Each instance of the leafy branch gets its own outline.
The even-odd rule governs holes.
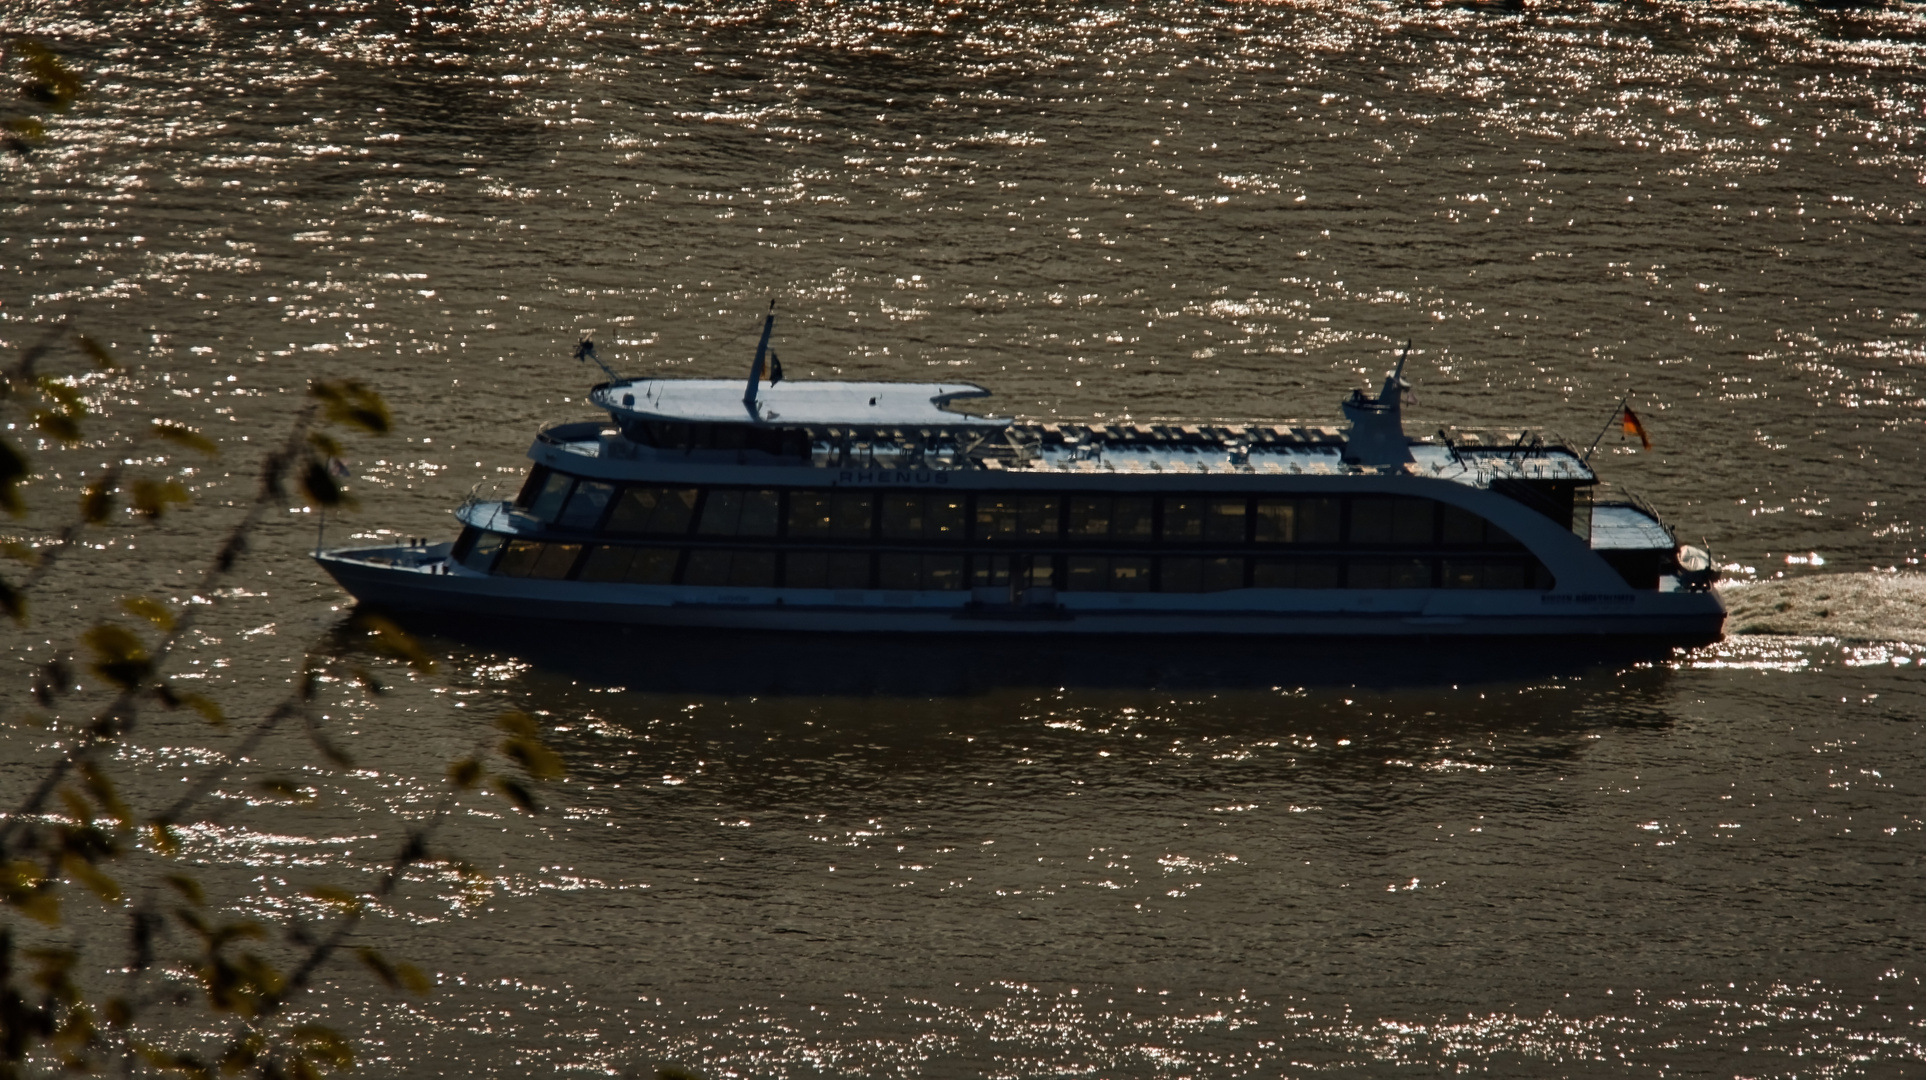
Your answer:
[[[334,429],[383,436],[393,425],[381,396],[357,381],[317,381],[283,441],[261,459],[255,493],[202,568],[179,607],[138,594],[120,600],[120,618],[98,620],[34,673],[33,698],[47,713],[26,718],[52,728],[60,702],[75,691],[77,656],[113,693],[70,729],[32,787],[0,822],[0,910],[51,930],[66,925],[62,894],[83,889],[127,921],[124,989],[108,997],[92,993],[79,975],[84,945],[23,945],[10,918],[0,929],[0,1080],[17,1074],[44,1055],[68,1069],[94,1070],[117,1055],[128,1072],[140,1066],[195,1075],[315,1076],[352,1065],[352,1046],[340,1034],[318,1024],[276,1023],[330,961],[347,949],[381,982],[400,991],[426,992],[430,982],[419,970],[352,941],[370,905],[391,900],[412,868],[438,859],[472,881],[480,876],[463,863],[431,854],[432,840],[459,794],[486,782],[524,812],[537,811],[533,785],[562,775],[561,759],[542,743],[534,719],[516,712],[502,718],[497,745],[478,748],[451,766],[442,797],[429,821],[406,831],[374,889],[363,893],[320,888],[310,894],[335,915],[325,934],[291,929],[298,953],[280,968],[259,949],[268,929],[251,919],[223,920],[196,877],[163,871],[142,888],[128,889],[127,858],[139,851],[167,866],[184,858],[179,829],[277,729],[298,718],[318,754],[341,768],[352,763],[320,729],[313,710],[320,685],[332,678],[381,694],[387,689],[367,666],[311,651],[286,697],[252,723],[233,745],[158,812],[142,815],[131,806],[107,771],[111,755],[135,734],[145,709],[190,710],[225,728],[227,712],[209,696],[179,688],[167,675],[168,662],[211,608],[272,511],[297,498],[321,509],[353,506],[328,464],[343,451]],[[208,1054],[165,1048],[133,1035],[159,997],[139,990],[169,925],[185,929],[195,946],[178,968],[199,981],[206,1010],[238,1019],[240,1028]],[[72,445],[85,435],[87,404],[73,384],[41,372],[60,345],[70,344],[105,369],[114,358],[63,320],[31,343],[1,375],[0,407],[21,410],[45,437]],[[40,550],[29,578],[7,590],[9,614],[24,622],[28,597],[89,528],[105,522],[122,499],[150,527],[190,499],[172,478],[136,476],[113,464],[85,484],[77,513]],[[431,675],[435,660],[397,625],[365,614],[350,624],[367,646]],[[28,514],[29,453],[0,437],[0,501],[17,518]],[[209,439],[180,424],[158,420],[134,442],[155,439],[208,455],[220,452]],[[269,777],[255,789],[278,801],[304,802],[310,797],[293,782]]]

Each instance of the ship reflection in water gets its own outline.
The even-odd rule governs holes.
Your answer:
[[[851,634],[811,635],[696,629],[668,630],[555,623],[482,622],[417,614],[403,618],[407,627],[428,636],[438,652],[482,650],[511,655],[540,669],[596,685],[652,692],[761,696],[966,696],[1019,688],[1225,690],[1306,687],[1424,688],[1527,681],[1605,672],[1666,661],[1680,651],[1667,642],[1593,638],[1284,640],[1261,637],[1017,637],[1010,639]]]

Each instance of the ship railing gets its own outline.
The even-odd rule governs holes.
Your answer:
[[[1005,428],[984,434],[981,438],[961,442],[958,455],[979,464],[994,460],[1000,465],[1020,464],[1039,457],[1042,441],[1038,435]]]
[[[539,442],[560,447],[568,451],[593,456],[599,456],[603,438],[617,433],[617,429],[608,426],[605,421],[591,420],[587,421],[552,421],[545,424],[538,430],[536,437]]]
[[[1669,524],[1651,502],[1638,492],[1607,483],[1600,483],[1594,493],[1594,505],[1625,505],[1637,510],[1671,532]]]
[[[1556,431],[1541,429],[1523,429],[1508,431],[1471,429],[1439,428],[1437,439],[1455,454],[1484,457],[1511,458],[1541,457],[1561,453],[1582,459],[1583,455],[1569,438]]]
[[[511,515],[517,514],[512,504],[513,497],[504,481],[496,479],[478,481],[469,491],[454,512],[463,521],[471,520],[474,511],[484,507],[494,507]]]

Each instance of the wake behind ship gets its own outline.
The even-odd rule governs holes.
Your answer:
[[[320,550],[315,557],[359,602],[387,609],[642,626],[903,634],[1402,636],[1597,636],[1703,643],[1721,635],[1725,615],[1705,553],[1682,545],[1655,511],[1636,498],[1603,499],[1585,454],[1541,435],[1440,432],[1436,439],[1407,437],[1401,421],[1402,361],[1375,399],[1357,391],[1342,406],[1349,428],[1242,424],[1033,424],[954,411],[951,403],[988,395],[974,384],[813,381],[764,381],[771,314],[748,381],[611,377],[590,395],[610,419],[544,427],[528,451],[534,465],[513,499],[472,496],[455,512],[463,527],[452,543]]]

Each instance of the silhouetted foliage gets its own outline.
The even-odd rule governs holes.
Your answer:
[[[337,649],[304,657],[284,698],[261,716],[242,716],[170,676],[171,657],[223,595],[222,588],[272,514],[297,497],[316,509],[353,506],[330,463],[343,451],[336,433],[385,436],[394,425],[381,395],[361,382],[322,380],[260,464],[259,484],[176,600],[133,594],[102,604],[69,647],[34,667],[27,707],[3,719],[45,731],[35,781],[0,817],[0,1079],[51,1070],[306,1078],[348,1069],[355,1058],[350,1040],[325,1026],[282,1019],[325,966],[345,950],[385,988],[414,995],[433,991],[425,972],[353,939],[370,906],[388,901],[410,868],[429,862],[476,883],[480,875],[436,847],[435,833],[456,792],[488,785],[528,813],[538,809],[532,785],[562,776],[562,761],[542,740],[534,718],[514,712],[499,719],[501,740],[479,731],[474,751],[450,766],[445,796],[433,816],[394,838],[385,870],[372,889],[314,888],[309,894],[326,916],[280,928],[236,917],[182,856],[182,831],[262,740],[289,721],[300,721],[316,755],[341,769],[352,763],[316,722],[318,687],[334,679],[379,695],[387,689],[375,674]],[[162,529],[193,503],[189,490],[163,466],[137,465],[167,449],[211,458],[223,453],[217,442],[181,423],[159,418],[130,437],[116,462],[80,482],[81,496],[69,512],[36,498],[35,450],[0,432],[0,507],[23,528],[0,552],[15,567],[0,574],[0,611],[19,627],[31,624],[33,597],[66,560],[85,557],[87,531],[114,523],[118,507],[143,529]],[[95,437],[78,372],[119,367],[111,351],[64,319],[47,325],[0,372],[0,404],[10,428],[65,445]],[[117,754],[155,708],[194,715],[235,740],[213,763],[183,776],[170,801],[147,805],[124,795],[111,769]],[[47,135],[39,117],[67,108],[85,89],[51,50],[18,37],[0,47],[0,74],[14,89],[0,123],[7,150],[24,155]],[[351,645],[398,660],[423,677],[439,667],[422,645],[388,620],[368,615],[351,621]],[[266,802],[297,807],[315,801],[314,789],[287,777],[266,777],[248,788]],[[178,1023],[182,978],[199,988],[189,1024]],[[81,671],[100,677],[105,703],[80,693]],[[120,934],[98,932],[118,921]]]

